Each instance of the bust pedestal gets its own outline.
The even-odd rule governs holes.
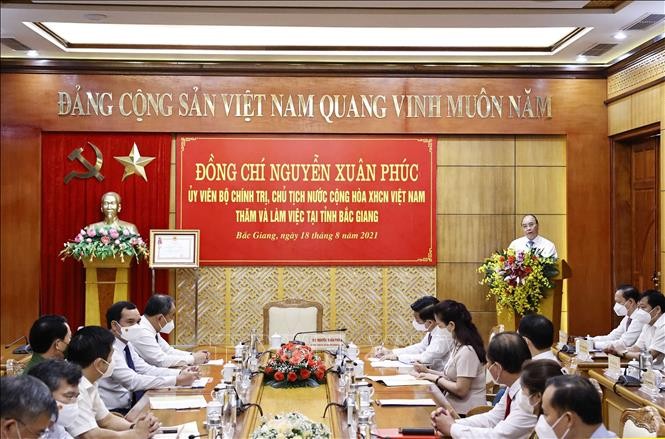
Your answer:
[[[115,302],[128,300],[129,270],[133,257],[125,257],[124,260],[117,258],[93,259],[84,259],[83,263],[86,270],[85,315],[85,326],[96,325],[105,327],[105,314],[107,309]]]

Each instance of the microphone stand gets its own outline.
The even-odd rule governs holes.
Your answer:
[[[8,344],[3,347],[7,349],[15,344],[20,341],[23,340],[27,343],[26,344],[18,346],[17,348],[13,350],[12,354],[28,354],[32,353],[32,350],[25,335],[23,335],[14,340]]]

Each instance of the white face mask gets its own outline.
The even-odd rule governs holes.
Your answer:
[[[493,363],[492,365],[488,367],[487,371],[490,375],[491,379],[495,386],[496,385],[500,385],[499,381],[498,380],[500,376],[500,374],[495,378],[490,369],[495,365],[499,365],[497,366],[502,367],[497,363]]]
[[[522,411],[523,411],[529,414],[533,414],[535,408],[537,404],[536,402],[536,405],[531,405],[530,399],[531,398],[522,392],[520,396],[518,404]]]
[[[63,404],[62,408],[59,411],[59,415],[56,423],[63,427],[67,428],[73,424],[79,414],[79,408],[77,402],[69,404]]]
[[[138,323],[130,326],[124,327],[120,327],[120,332],[121,332],[120,336],[125,340],[131,342],[139,338],[141,333],[141,328]]]
[[[624,304],[615,303],[613,308],[616,315],[620,317],[626,316],[627,314],[627,310]]]
[[[166,334],[168,334],[172,332],[175,326],[174,324],[174,320],[170,320],[172,321],[167,322],[167,324],[162,327],[159,332]]]
[[[427,326],[423,323],[419,323],[415,320],[413,320],[412,323],[413,328],[417,331],[422,332],[428,331],[427,330]]]
[[[646,311],[642,309],[636,309],[631,316],[631,318],[635,321],[646,324],[650,322],[651,318],[651,315]]]
[[[571,429],[569,428],[565,431],[561,438],[558,438],[554,430],[554,429],[558,424],[565,414],[564,412],[557,420],[552,426],[549,425],[544,415],[540,415],[537,423],[535,427],[535,432],[539,439],[565,439]]]
[[[101,378],[107,378],[111,376],[113,372],[114,368],[114,365],[113,360],[112,358],[111,362],[106,362],[108,361],[103,360],[108,366],[105,372],[103,372]],[[100,372],[98,368],[97,371],[101,373],[101,370]]]

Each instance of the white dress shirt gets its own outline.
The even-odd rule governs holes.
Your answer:
[[[551,360],[555,361],[560,364],[559,360],[550,349],[547,350],[542,352],[532,357],[532,360]]]
[[[407,363],[412,363],[417,362],[425,364],[430,364],[430,368],[441,372],[447,362],[454,345],[452,338],[447,330],[435,326],[431,332],[426,333],[422,340],[418,343],[402,348],[393,349],[393,353],[397,356],[399,361]]]
[[[488,438],[495,439],[527,439],[534,430],[538,417],[532,413],[527,413],[520,408],[519,400],[522,396],[521,381],[518,379],[509,387],[495,406],[488,412],[456,420],[451,427],[451,435],[453,439],[463,438],[468,439]],[[505,417],[508,394],[512,399],[509,415]]]
[[[165,367],[184,366],[194,364],[194,358],[191,352],[176,349],[169,345],[154,328],[148,319],[142,315],[139,325],[141,332],[139,337],[132,341],[133,348],[144,361],[151,365],[159,367]]]
[[[646,349],[650,351],[653,350],[665,355],[665,314],[662,314],[653,325],[645,324],[643,329],[635,345],[642,350]],[[662,355],[660,359],[654,359],[654,366],[658,369],[663,369],[663,359]]]
[[[603,439],[610,439],[619,437],[613,432],[608,430],[607,430],[603,424],[601,424],[593,433],[590,438]]]
[[[532,240],[534,243],[533,248],[541,250],[541,255],[544,257],[552,257],[556,258],[558,257],[556,249],[554,244],[550,241],[543,237],[539,235]],[[529,240],[526,236],[522,237],[514,240],[510,244],[508,248],[517,251],[526,251],[530,249],[527,244]]]
[[[603,349],[611,345],[618,346],[620,345],[626,348],[634,345],[639,337],[645,324],[645,323],[633,320],[630,316],[625,315],[618,326],[607,335],[593,337],[594,346],[598,349]],[[628,327],[628,320],[631,319],[630,325]]]
[[[131,407],[132,397],[132,392],[176,385],[176,379],[181,370],[151,366],[142,359],[134,349],[131,343],[126,343],[116,337],[114,344],[113,362],[114,366],[112,376],[105,378],[101,378],[98,382],[99,395],[107,407],[113,409],[126,409]],[[136,371],[132,370],[127,363],[125,351],[125,347],[129,348]]]
[[[72,437],[65,429],[61,424],[53,423],[44,433],[41,439],[73,439]]]
[[[110,413],[104,404],[99,395],[96,383],[92,384],[84,375],[81,379],[79,385],[79,395],[77,402],[79,409],[79,414],[75,421],[67,429],[68,433],[73,437],[77,437],[82,434],[93,429],[98,428],[98,421],[104,419]]]

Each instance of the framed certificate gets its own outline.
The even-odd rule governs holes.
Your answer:
[[[150,230],[150,255],[149,266],[152,268],[195,268],[199,266],[199,230]]]

